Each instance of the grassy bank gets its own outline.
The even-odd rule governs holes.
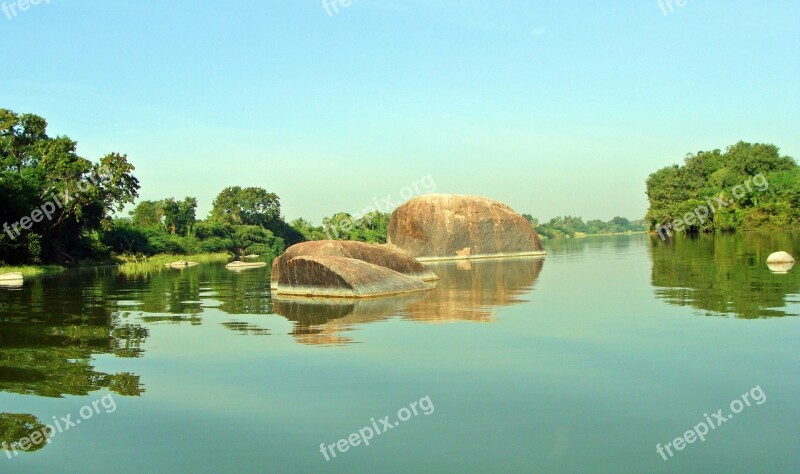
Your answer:
[[[162,254],[149,257],[120,256],[116,261],[120,272],[133,274],[150,273],[156,270],[165,269],[167,264],[177,261],[189,261],[201,263],[226,263],[231,260],[232,255],[227,253],[206,253],[208,254],[184,255]],[[29,265],[22,266],[0,266],[0,274],[19,272],[26,278],[38,277],[62,273],[73,266],[68,267],[56,265],[45,265],[41,266]],[[86,268],[99,265],[99,263],[86,263],[75,266]]]
[[[166,265],[176,261],[187,261],[201,263],[226,263],[231,260],[232,255],[228,253],[205,253],[207,254],[185,255],[163,254],[156,255],[149,257],[139,257],[125,256],[119,257],[120,263],[118,267],[121,272],[127,274],[145,274],[166,269]]]
[[[28,278],[56,274],[64,272],[66,268],[61,266],[53,265],[48,265],[44,266],[0,266],[0,274],[17,272],[22,273],[24,277]]]

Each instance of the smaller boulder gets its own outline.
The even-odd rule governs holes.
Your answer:
[[[271,286],[273,290],[277,290],[279,285],[280,277],[292,259],[302,256],[310,257],[325,256],[335,256],[356,259],[395,271],[399,273],[425,281],[431,281],[439,279],[437,275],[415,259],[386,246],[353,241],[327,241],[311,241],[296,244],[288,248],[284,254],[274,259],[272,267],[271,280]]]
[[[794,258],[788,253],[784,251],[779,251],[769,255],[767,259],[767,264],[793,263],[795,262]]]
[[[399,294],[430,289],[430,287],[420,279],[405,275],[393,270],[357,259],[335,256],[297,256],[287,262],[278,276],[278,294],[297,296],[361,298]]]

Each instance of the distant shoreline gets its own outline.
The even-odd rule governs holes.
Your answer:
[[[60,274],[72,269],[88,269],[113,267],[121,271],[150,270],[158,268],[163,268],[165,264],[180,260],[187,261],[197,261],[201,263],[226,262],[233,258],[233,254],[223,253],[202,253],[190,255],[158,254],[140,259],[132,259],[128,257],[119,256],[110,261],[104,262],[90,261],[82,262],[72,265],[33,265],[11,266],[0,266],[0,274],[16,272],[22,273],[25,278],[33,278]]]
[[[638,235],[649,234],[649,231],[624,231],[626,232],[607,233],[585,234],[587,233],[576,232],[574,236],[566,235],[563,237],[559,237],[557,238],[553,237],[539,236],[544,240],[556,240],[579,239],[589,238],[593,237],[610,236]]]

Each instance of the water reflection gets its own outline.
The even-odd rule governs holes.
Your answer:
[[[360,300],[326,299],[280,299],[275,302],[275,312],[296,323],[293,334],[299,342],[307,344],[339,344],[353,342],[343,334],[355,326],[396,316],[421,322],[445,322],[458,321],[493,322],[496,308],[524,302],[523,296],[532,289],[544,263],[543,258],[517,258],[519,259],[467,261],[429,265],[440,278],[435,288],[429,291],[385,298]]]
[[[273,314],[272,303],[269,291],[269,273],[258,269],[247,272],[232,272],[219,264],[202,264],[196,267],[181,270],[165,269],[150,272],[145,275],[129,275],[115,274],[113,280],[114,292],[108,296],[116,300],[116,308],[143,315],[143,319],[149,323],[186,323],[198,325],[202,323],[202,315],[208,308],[216,308],[228,314]]]
[[[92,355],[109,354],[125,358],[142,356],[142,346],[148,335],[147,329],[115,314],[107,308],[104,298],[107,289],[103,279],[95,279],[93,275],[83,274],[68,278],[55,278],[28,282],[23,290],[4,293],[0,299],[0,391],[51,397],[61,397],[65,395],[83,395],[105,388],[122,395],[139,395],[143,390],[138,376],[129,373],[107,374],[96,371],[91,363]]]
[[[402,295],[367,299],[327,298],[280,298],[275,301],[275,312],[295,323],[291,334],[302,344],[343,344],[354,342],[343,334],[355,326],[381,320],[394,316],[404,307],[413,301],[421,299],[426,292],[416,292]]]
[[[30,443],[26,445],[28,453],[40,450],[47,445],[46,438],[41,433],[50,433],[45,429],[45,425],[37,418],[30,414],[0,413],[0,444],[5,452],[6,456],[11,456],[11,451],[18,447],[18,441],[24,438],[29,438],[32,434],[39,433],[41,437],[38,439],[39,443]]]
[[[134,358],[143,356],[142,346],[148,336],[148,330],[109,309],[104,296],[109,289],[106,280],[85,273],[66,278],[62,277],[27,282],[20,290],[0,293],[0,392],[55,398],[61,398],[66,395],[81,396],[103,389],[127,396],[139,396],[145,390],[138,375],[127,372],[111,374],[95,370],[91,357],[100,354],[111,354],[121,358]],[[0,441],[10,445],[44,427],[31,413],[0,413]],[[32,444],[28,452],[42,449],[47,443]]]
[[[656,290],[656,296],[673,305],[690,306],[702,311],[706,315],[731,315],[747,319],[798,315],[786,309],[800,291],[800,271],[785,269],[783,273],[771,270],[765,263],[768,255],[777,250],[784,250],[796,255],[800,249],[800,235],[787,233],[742,233],[737,235],[702,235],[695,237],[676,236],[663,242],[657,237],[651,238],[649,249],[653,263],[652,274],[652,283]]]
[[[105,373],[95,369],[93,357],[104,353],[123,358],[143,357],[150,327],[161,324],[202,325],[207,319],[239,335],[270,336],[271,328],[235,315],[278,314],[293,322],[291,334],[299,344],[334,345],[354,343],[351,331],[361,325],[394,317],[423,322],[467,321],[491,322],[498,307],[520,303],[534,285],[543,265],[540,258],[439,264],[432,267],[441,279],[433,290],[392,297],[360,300],[283,299],[272,302],[268,271],[233,273],[216,264],[202,265],[179,272],[167,270],[139,275],[122,274],[112,269],[101,269],[32,280],[19,289],[0,294],[0,391],[44,397],[84,396],[104,388],[121,395],[141,396],[145,388],[138,375],[129,372]],[[37,428],[40,423],[28,413],[5,413],[0,415],[0,440],[12,441]],[[220,314],[231,316],[220,320]]]
[[[644,234],[627,234],[629,235],[609,236],[594,236],[583,238],[549,239],[545,241],[545,246],[550,257],[565,257],[571,260],[581,260],[588,255],[614,255],[619,256],[626,255],[630,252],[633,242],[637,242],[646,237]]]

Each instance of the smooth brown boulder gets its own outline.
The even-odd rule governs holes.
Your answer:
[[[388,229],[388,242],[405,253],[422,261],[437,260],[544,255],[545,251],[540,238],[529,222],[507,205],[484,197],[461,195],[430,194],[415,198],[398,207],[392,214]]]
[[[280,274],[284,271],[287,264],[294,258],[300,256],[335,256],[351,258],[364,261],[375,265],[393,270],[399,273],[426,281],[432,281],[438,279],[437,275],[415,259],[397,251],[385,246],[354,241],[337,241],[326,240],[298,243],[288,248],[283,255],[273,261],[271,277],[271,289],[277,289]]]
[[[399,273],[393,270],[356,259],[336,256],[297,256],[286,262],[279,273],[277,295],[359,298],[398,294],[426,290],[432,287],[419,279]]]

